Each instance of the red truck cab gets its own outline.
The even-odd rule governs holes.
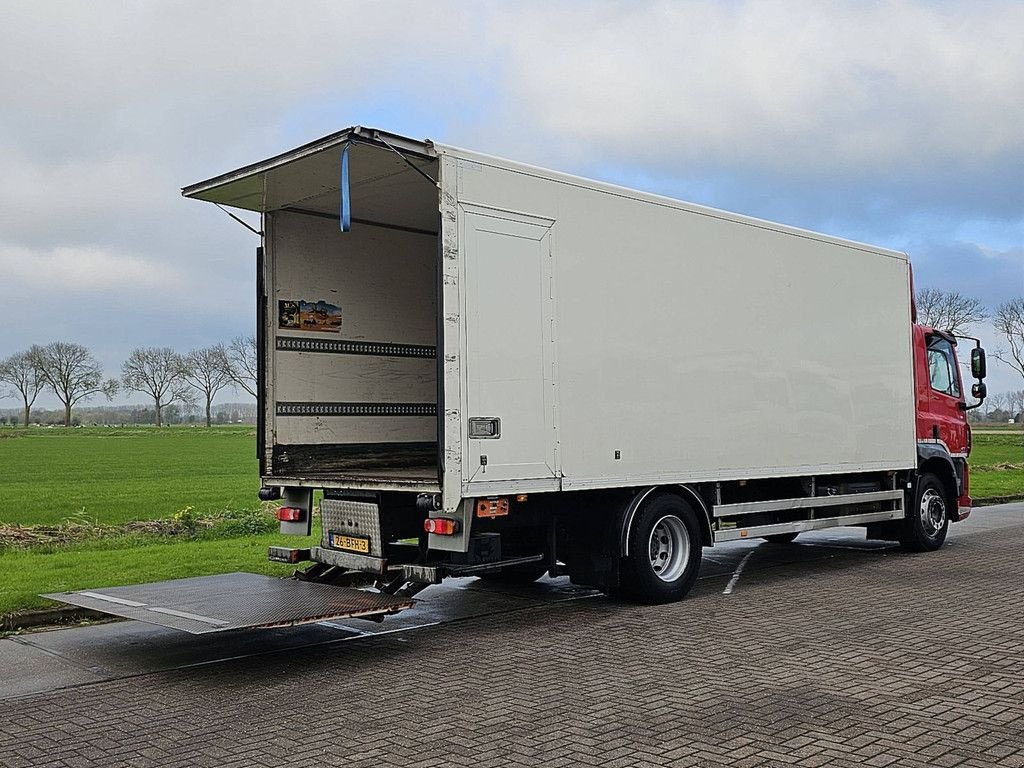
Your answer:
[[[957,337],[948,332],[914,323],[913,334],[916,424],[919,472],[928,472],[939,477],[947,488],[950,520],[964,520],[971,513],[968,458],[971,448],[971,432],[966,412],[978,405],[967,406],[963,381],[957,356]],[[971,392],[976,398],[983,399],[985,394],[983,381],[985,373],[984,353],[979,344],[972,350],[971,361],[972,374],[978,379]]]

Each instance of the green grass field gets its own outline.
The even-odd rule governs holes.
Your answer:
[[[170,518],[187,507],[200,516],[259,509],[256,493],[259,483],[252,427],[222,426],[210,429],[181,427],[160,428],[0,429],[0,524],[57,525],[68,519],[85,519],[104,525],[119,525],[128,521]],[[247,513],[230,519],[216,529],[200,531],[185,539],[139,534],[84,540],[69,544],[0,549],[0,614],[49,605],[38,594],[243,570],[284,575],[293,567],[268,563],[265,550],[272,542],[307,547],[316,539],[283,538],[274,533],[241,536],[231,525],[251,519]],[[1024,495],[1024,432],[1018,430],[990,430],[975,429],[971,489],[973,497]]]
[[[970,486],[971,495],[975,498],[1018,495],[1024,493],[1024,432],[1020,428],[995,431],[979,427],[974,430],[972,453],[969,460],[971,465]]]
[[[130,520],[165,518],[190,505],[198,514],[257,507],[259,482],[253,426],[229,426],[210,428],[173,427],[103,428],[12,428],[0,429],[0,523],[53,524],[79,514],[100,523],[118,523]]]

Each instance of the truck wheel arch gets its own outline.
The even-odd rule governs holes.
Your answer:
[[[937,443],[918,443],[918,475],[929,473],[933,474],[941,480],[947,491],[950,508],[955,511],[957,507],[957,500],[959,496],[959,483],[953,460],[945,446]]]
[[[693,505],[698,518],[701,522],[702,546],[711,546],[713,542],[710,511],[704,500],[697,491],[687,485],[667,485],[665,486],[648,486],[640,489],[634,494],[619,520],[619,553],[621,557],[629,556],[628,543],[633,522],[643,503],[651,497],[662,494],[669,494],[678,496],[688,503]]]

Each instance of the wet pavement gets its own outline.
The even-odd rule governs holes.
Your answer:
[[[454,580],[420,593],[416,607],[379,623],[350,619],[283,629],[242,630],[201,636],[129,621],[31,633],[0,640],[0,766],[36,765],[433,765],[456,764],[521,765],[972,765],[1024,767],[1024,503],[978,509],[968,521],[952,527],[948,545],[939,553],[907,555],[888,543],[866,541],[862,530],[846,529],[804,534],[790,547],[749,540],[705,550],[701,578],[688,600],[668,606],[631,606],[554,578],[526,587],[497,587],[475,579]]]

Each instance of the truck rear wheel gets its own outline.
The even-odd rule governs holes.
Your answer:
[[[698,575],[702,554],[701,530],[696,513],[688,503],[678,496],[665,493],[647,501],[636,514],[631,529],[628,544],[628,556],[622,561],[620,569],[620,590],[625,597],[644,603],[664,603],[680,600],[689,592]]]
[[[934,551],[942,546],[947,534],[949,522],[947,490],[941,480],[933,473],[923,473],[918,477],[912,503],[907,510],[900,542],[903,549],[916,552]]]

